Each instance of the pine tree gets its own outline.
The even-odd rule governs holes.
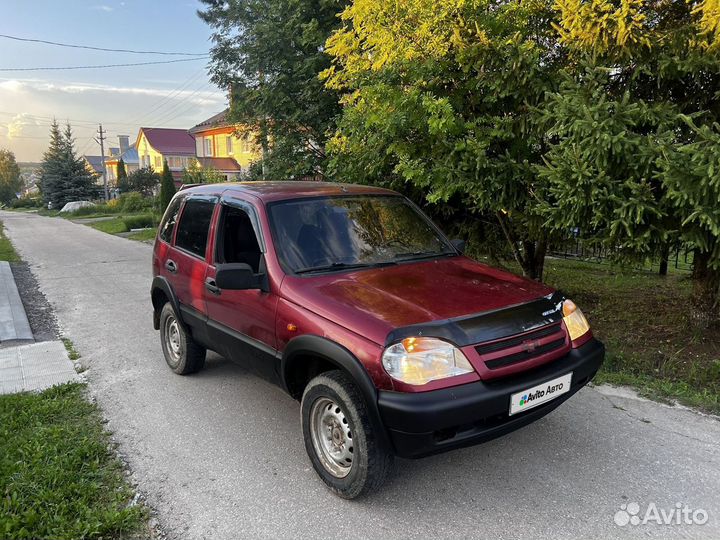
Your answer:
[[[176,192],[174,180],[168,165],[167,160],[165,160],[161,177],[161,183],[159,201],[160,205],[160,209],[163,214]]]
[[[122,192],[121,186],[125,185],[127,176],[126,166],[125,168],[124,160],[121,158],[119,161],[117,166],[116,185],[115,187],[120,188]]]
[[[59,203],[59,193],[61,192],[63,151],[63,138],[57,121],[53,119],[50,130],[50,143],[48,148],[44,154],[41,169],[41,190],[45,204],[51,203],[56,209]]]
[[[61,208],[66,202],[95,198],[98,194],[94,176],[87,168],[84,161],[76,156],[71,125],[67,124],[65,129],[62,133],[57,122],[53,119],[50,132],[50,144],[48,150],[44,153],[41,169],[41,181],[43,197],[46,203],[52,203],[53,208]]]
[[[98,194],[98,189],[95,176],[87,168],[83,159],[76,156],[74,145],[74,141],[71,125],[67,123],[63,134],[64,144],[64,150],[63,154],[65,171],[64,184],[65,187],[61,196],[64,205],[66,202],[96,198]]]

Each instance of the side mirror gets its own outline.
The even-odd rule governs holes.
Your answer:
[[[459,253],[464,253],[466,247],[466,243],[464,240],[460,239],[454,239],[450,242]]]
[[[261,289],[261,279],[253,273],[251,266],[245,263],[229,263],[217,265],[215,279],[216,285],[219,289],[236,290]]]

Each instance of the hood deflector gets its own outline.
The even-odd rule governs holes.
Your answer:
[[[559,322],[562,318],[562,302],[566,297],[558,291],[549,296],[526,303],[477,314],[438,321],[406,326],[391,331],[386,338],[386,347],[408,337],[434,337],[448,341],[459,347],[463,347],[503,338],[522,333],[550,324]]]

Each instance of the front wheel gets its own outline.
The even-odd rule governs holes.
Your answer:
[[[301,404],[301,421],[306,450],[317,473],[330,489],[343,498],[352,499],[378,489],[384,482],[392,467],[393,456],[383,445],[369,418],[364,399],[350,378],[342,371],[329,371],[315,377],[305,388]]]
[[[191,336],[186,333],[169,301],[163,307],[160,317],[160,334],[163,353],[168,366],[176,373],[183,375],[197,372],[204,366],[206,355],[206,349],[194,342]]]

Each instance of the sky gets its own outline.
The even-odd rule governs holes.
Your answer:
[[[100,122],[108,133],[106,146],[117,146],[117,135],[129,135],[134,142],[140,127],[171,127],[187,129],[226,108],[226,94],[211,83],[207,71],[208,59],[159,65],[60,71],[6,71],[7,68],[53,67],[177,60],[190,57],[107,52],[59,47],[38,43],[22,42],[0,37],[0,147],[13,151],[18,161],[40,161],[47,146],[49,126],[53,117],[62,123],[69,121],[74,130],[78,154],[100,155],[99,144],[93,140]],[[208,53],[211,30],[195,13],[202,6],[198,0],[0,0],[0,34],[72,44],[106,48],[189,53]]]

